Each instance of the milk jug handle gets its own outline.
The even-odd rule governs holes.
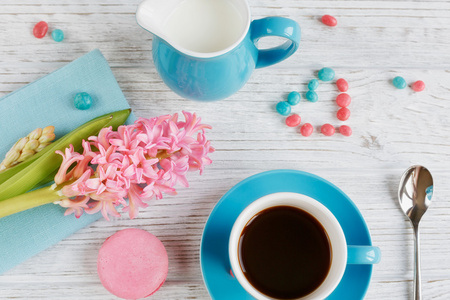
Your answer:
[[[280,17],[265,17],[267,18],[258,19],[251,22],[251,39],[257,47],[258,42],[262,37],[275,36],[282,37],[288,40],[281,45],[273,48],[260,50],[258,48],[258,58],[256,64],[256,68],[266,67],[282,61],[292,55],[298,48],[301,36],[301,30],[297,22],[291,19]]]

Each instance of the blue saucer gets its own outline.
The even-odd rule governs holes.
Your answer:
[[[341,190],[331,183],[317,176],[304,172],[292,170],[273,170],[254,175],[242,181],[229,190],[219,201],[210,215],[205,226],[202,238],[200,256],[203,279],[212,298],[218,300],[222,299],[229,300],[253,299],[230,274],[230,268],[228,253],[228,241],[233,223],[243,209],[253,201],[265,195],[278,192],[294,192],[304,194],[317,200],[327,207],[335,216],[341,225],[349,245],[372,245],[370,235],[364,219],[355,205]],[[348,300],[363,299],[370,282],[372,271],[372,265],[348,265],[340,283],[336,289],[327,299],[343,299]]]

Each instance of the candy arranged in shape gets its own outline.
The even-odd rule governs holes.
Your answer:
[[[337,113],[337,118],[342,121],[345,121],[349,119],[350,115],[350,110],[348,108],[344,107],[340,109],[339,109]]]
[[[348,89],[348,84],[346,80],[342,78],[341,78],[336,81],[336,85],[339,91],[342,92],[346,92]]]
[[[321,130],[322,134],[324,134],[326,136],[330,136],[334,135],[335,131],[335,129],[333,125],[327,123],[327,124],[322,125]]]
[[[34,26],[33,31],[33,35],[37,38],[41,39],[42,38],[47,34],[48,28],[48,24],[44,21],[40,21]]]
[[[296,105],[300,102],[301,98],[301,94],[295,91],[291,91],[293,92],[289,93],[287,101],[290,105]]]
[[[337,21],[336,18],[330,15],[323,15],[321,19],[322,23],[328,26],[333,27],[337,25]]]
[[[278,112],[280,114],[285,116],[290,114],[291,110],[291,106],[288,102],[282,101],[277,104],[276,109]]]
[[[306,123],[301,127],[300,131],[303,136],[307,137],[311,135],[313,131],[313,127],[310,123]]]
[[[318,78],[321,80],[326,82],[331,81],[333,80],[335,76],[335,72],[333,69],[325,67],[326,68],[322,68],[318,73]]]
[[[141,229],[129,228],[117,232],[105,241],[99,251],[97,263],[97,269],[100,280],[104,287],[110,292],[118,297],[125,299],[138,299],[147,297],[151,295],[159,289],[165,281],[168,273],[168,257],[164,246],[159,239],[150,233]]]
[[[398,89],[403,89],[407,86],[406,82],[404,78],[400,76],[398,76],[394,78],[392,82],[394,86]]]
[[[316,90],[317,89],[319,85],[319,81],[316,79],[312,79],[308,84],[308,89],[312,91]]]
[[[345,107],[349,106],[351,102],[351,98],[348,94],[344,93],[342,93],[337,96],[336,101],[337,105],[341,107]]]
[[[91,107],[93,102],[92,98],[89,94],[85,92],[81,92],[81,93],[76,94],[74,98],[74,105],[77,109],[81,110],[85,110],[90,108]]]
[[[54,31],[53,29],[51,36],[52,34],[52,39],[57,42],[59,42],[63,41],[64,37],[64,32],[60,29],[55,29]]]
[[[308,101],[313,102],[317,102],[318,100],[318,96],[316,92],[311,90],[309,91],[305,94],[305,97]]]
[[[347,136],[351,136],[352,134],[352,130],[349,126],[345,125],[343,125],[339,127],[339,131],[342,135]]]
[[[420,92],[424,90],[425,88],[425,83],[423,81],[419,80],[415,82],[411,85],[411,88],[416,92]]]
[[[292,114],[291,116],[287,117],[285,121],[286,125],[290,127],[294,127],[298,126],[301,122],[301,117],[297,114]]]

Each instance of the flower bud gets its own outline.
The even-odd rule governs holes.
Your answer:
[[[28,141],[25,145],[23,149],[24,150],[33,150],[37,149],[37,148],[39,145],[39,141],[34,139],[32,139]]]
[[[42,133],[42,128],[38,128],[34,130],[28,134],[28,137],[31,139],[37,140],[41,137]]]

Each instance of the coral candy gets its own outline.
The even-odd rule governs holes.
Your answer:
[[[348,108],[344,107],[340,109],[339,109],[337,113],[337,118],[342,121],[345,121],[349,119],[350,115],[350,110]]]
[[[420,92],[424,90],[425,88],[425,83],[423,81],[419,80],[415,82],[411,85],[411,88],[416,92]]]
[[[348,84],[346,80],[342,78],[341,78],[336,81],[336,83],[337,87],[340,92],[346,92],[348,89]]]
[[[351,136],[352,134],[352,130],[349,126],[345,125],[341,125],[343,126],[340,126],[339,131],[342,135],[347,136]]]
[[[291,116],[287,117],[285,122],[287,126],[291,127],[295,127],[299,125],[301,121],[301,117],[297,114],[292,114]]]
[[[331,136],[334,135],[335,131],[335,128],[330,124],[324,124],[323,126],[322,124],[321,131],[322,133],[327,136]]]
[[[47,34],[48,28],[48,24],[44,21],[40,21],[34,26],[33,31],[33,35],[37,38],[41,39],[42,38]]]
[[[351,102],[351,98],[348,94],[344,93],[342,93],[337,96],[336,101],[337,105],[341,107],[345,107],[349,106]]]
[[[313,131],[313,127],[310,123],[306,123],[301,127],[300,131],[303,136],[307,137],[311,135]]]
[[[321,19],[323,24],[327,25],[328,26],[333,27],[337,25],[337,21],[336,18],[330,15],[323,15]]]
[[[165,247],[159,239],[150,233],[141,229],[129,228],[117,232],[105,241],[99,251],[97,263],[97,271],[101,282],[107,290],[118,297],[126,299],[138,299],[147,297],[151,295],[159,289],[165,281],[168,273],[168,256]]]

